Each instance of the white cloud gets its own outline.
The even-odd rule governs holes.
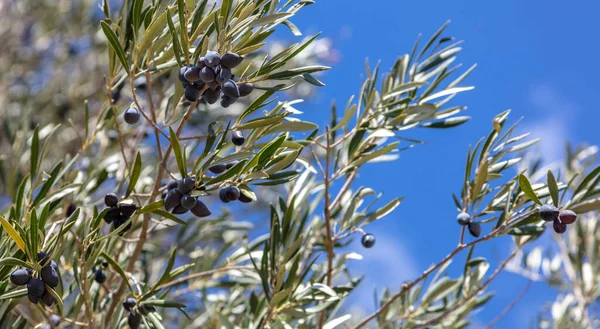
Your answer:
[[[533,118],[527,118],[529,123],[522,126],[520,131],[525,132],[530,132],[532,138],[540,137],[541,141],[535,146],[536,151],[543,156],[545,162],[548,163],[562,159],[564,156],[565,143],[569,138],[569,132],[573,125],[573,123],[578,111],[578,107],[576,103],[567,96],[560,92],[558,88],[546,83],[540,83],[532,87],[529,94],[529,101]]]
[[[349,264],[351,272],[355,275],[364,275],[364,278],[357,288],[351,295],[347,306],[356,309],[356,313],[366,313],[374,310],[374,290],[377,289],[378,297],[384,287],[388,287],[393,292],[399,291],[401,284],[405,281],[417,277],[420,271],[420,264],[415,260],[410,252],[411,248],[405,244],[406,240],[397,234],[392,234],[375,231],[376,240],[376,245],[370,249],[356,250],[363,255],[363,260],[352,260]],[[356,241],[356,248],[362,248],[360,241]]]

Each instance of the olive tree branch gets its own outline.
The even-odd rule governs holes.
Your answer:
[[[526,293],[529,289],[533,281],[529,280],[525,286],[519,294],[486,326],[486,329],[492,329],[496,324],[499,321],[514,308],[515,305],[524,297]]]
[[[331,144],[329,129],[327,126],[326,131],[326,155],[325,174],[324,181],[325,185],[324,190],[324,214],[326,230],[325,244],[327,251],[327,262],[326,285],[331,287],[333,266],[333,259],[335,255],[333,241],[333,237],[331,224],[330,201],[329,193],[331,181],[330,176]],[[326,317],[327,310],[325,309],[320,313],[319,328],[323,328]]]

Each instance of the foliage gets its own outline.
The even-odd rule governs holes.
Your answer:
[[[350,313],[344,301],[361,282],[361,276],[348,270],[347,261],[362,256],[345,248],[370,223],[384,218],[402,203],[402,196],[380,203],[382,194],[355,183],[362,168],[377,168],[377,162],[397,160],[399,153],[423,143],[403,136],[407,130],[421,128],[451,128],[467,122],[466,107],[453,105],[455,96],[474,87],[462,84],[476,66],[464,70],[455,63],[462,42],[444,36],[446,23],[424,45],[417,41],[410,53],[398,57],[387,74],[367,63],[365,78],[357,97],[351,97],[341,111],[332,104],[330,122],[325,128],[304,120],[293,91],[303,86],[323,87],[318,74],[330,68],[321,64],[313,45],[325,39],[310,35],[292,45],[274,47],[273,32],[277,29],[289,30],[297,40],[302,34],[293,23],[294,16],[313,0],[226,0],[218,2],[205,0],[126,0],[119,4],[104,0],[97,9],[94,0],[70,5],[64,29],[48,12],[64,13],[58,2],[7,4],[6,15],[21,16],[26,12],[38,23],[4,32],[9,55],[2,55],[4,86],[0,167],[1,191],[11,199],[0,213],[0,326],[26,329],[44,323],[56,327],[49,316],[59,314],[62,327],[120,328],[137,315],[146,328],[362,328],[368,325],[383,328],[465,328],[471,323],[469,315],[493,297],[487,286],[505,268],[561,287],[561,295],[552,307],[551,317],[540,316],[539,326],[591,327],[597,324],[587,309],[598,298],[597,219],[600,168],[591,169],[596,148],[570,149],[566,165],[550,171],[523,155],[538,140],[515,134],[517,124],[509,125],[509,110],[494,116],[490,133],[468,149],[461,192],[452,196],[458,213],[468,213],[463,226],[457,225],[458,246],[412,281],[403,283],[400,291],[384,290],[375,313],[362,318]],[[238,83],[254,83],[254,92],[230,108],[186,100],[178,74],[181,66],[194,64],[209,51],[241,54],[245,60],[233,70]],[[27,300],[28,289],[10,283],[9,275],[18,268],[30,268],[35,276],[48,265],[37,256],[43,250],[58,264],[59,285],[52,292],[54,306],[35,305]],[[540,218],[538,207],[546,203],[587,215],[568,228],[568,241],[555,234],[560,253],[543,256],[541,247],[529,248],[544,232],[547,223]],[[192,194],[213,212],[206,218],[170,213],[161,197],[170,179],[196,178]],[[477,245],[506,236],[513,240],[513,251],[494,270],[486,259],[477,256]],[[219,203],[219,192],[234,185],[249,203]],[[120,226],[106,224],[109,212],[136,205]],[[468,254],[459,277],[450,277],[447,271],[458,254]],[[122,114],[131,107],[143,115],[138,124],[126,124]],[[121,200],[112,208],[103,205],[106,193],[116,193]],[[231,143],[233,132],[245,136],[242,146]],[[40,59],[53,60],[51,71],[38,67]],[[136,300],[126,309],[120,305],[129,298]],[[214,168],[219,165],[229,165],[219,173]],[[514,262],[525,258],[526,267]]]

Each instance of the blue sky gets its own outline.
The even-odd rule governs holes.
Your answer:
[[[460,190],[467,147],[489,132],[494,114],[512,108],[511,122],[523,116],[522,129],[542,138],[539,148],[550,160],[559,159],[563,154],[564,140],[600,144],[596,123],[600,116],[594,97],[600,90],[600,66],[597,62],[600,46],[598,42],[600,1],[522,1],[514,0],[498,2],[480,1],[390,1],[322,0],[302,11],[292,20],[307,34],[323,31],[323,36],[333,40],[333,45],[340,53],[340,59],[322,79],[328,85],[320,89],[318,97],[300,107],[305,111],[305,119],[325,124],[331,100],[343,105],[349,96],[359,91],[366,56],[373,64],[380,58],[383,69],[387,70],[398,56],[409,52],[417,35],[421,32],[426,39],[447,20],[453,20],[446,34],[465,40],[459,61],[467,67],[474,63],[478,64],[477,70],[462,84],[477,86],[474,90],[460,95],[455,99],[469,108],[465,114],[473,117],[472,121],[452,130],[420,130],[410,136],[424,138],[429,143],[401,154],[398,162],[367,165],[361,174],[358,184],[366,184],[384,193],[386,199],[401,195],[406,197],[402,205],[387,218],[368,227],[377,237],[377,244],[372,250],[364,250],[356,245],[366,258],[354,267],[368,276],[355,300],[372,299],[373,287],[386,285],[397,289],[403,280],[413,277],[432,263],[442,258],[456,246],[458,231],[451,194]],[[502,273],[491,288],[498,293],[485,309],[474,316],[475,323],[486,324],[520,292],[527,281],[512,273]],[[553,299],[555,294],[542,283],[535,283],[519,306],[497,324],[497,328],[524,327],[546,299]],[[487,257],[494,265],[510,252],[510,241],[505,239],[494,241],[476,249],[476,254]],[[366,312],[373,309],[367,301]],[[292,37],[281,32],[280,36]]]

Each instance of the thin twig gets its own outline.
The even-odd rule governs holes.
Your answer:
[[[326,229],[326,239],[325,244],[327,251],[327,260],[326,285],[331,286],[332,279],[334,251],[333,238],[331,223],[330,203],[329,192],[331,182],[330,177],[331,143],[329,129],[327,126],[326,131],[326,140],[327,144],[326,151],[326,160],[325,175],[324,179],[325,183],[324,198],[324,213]],[[320,314],[319,328],[323,328],[327,312],[325,308]]]

